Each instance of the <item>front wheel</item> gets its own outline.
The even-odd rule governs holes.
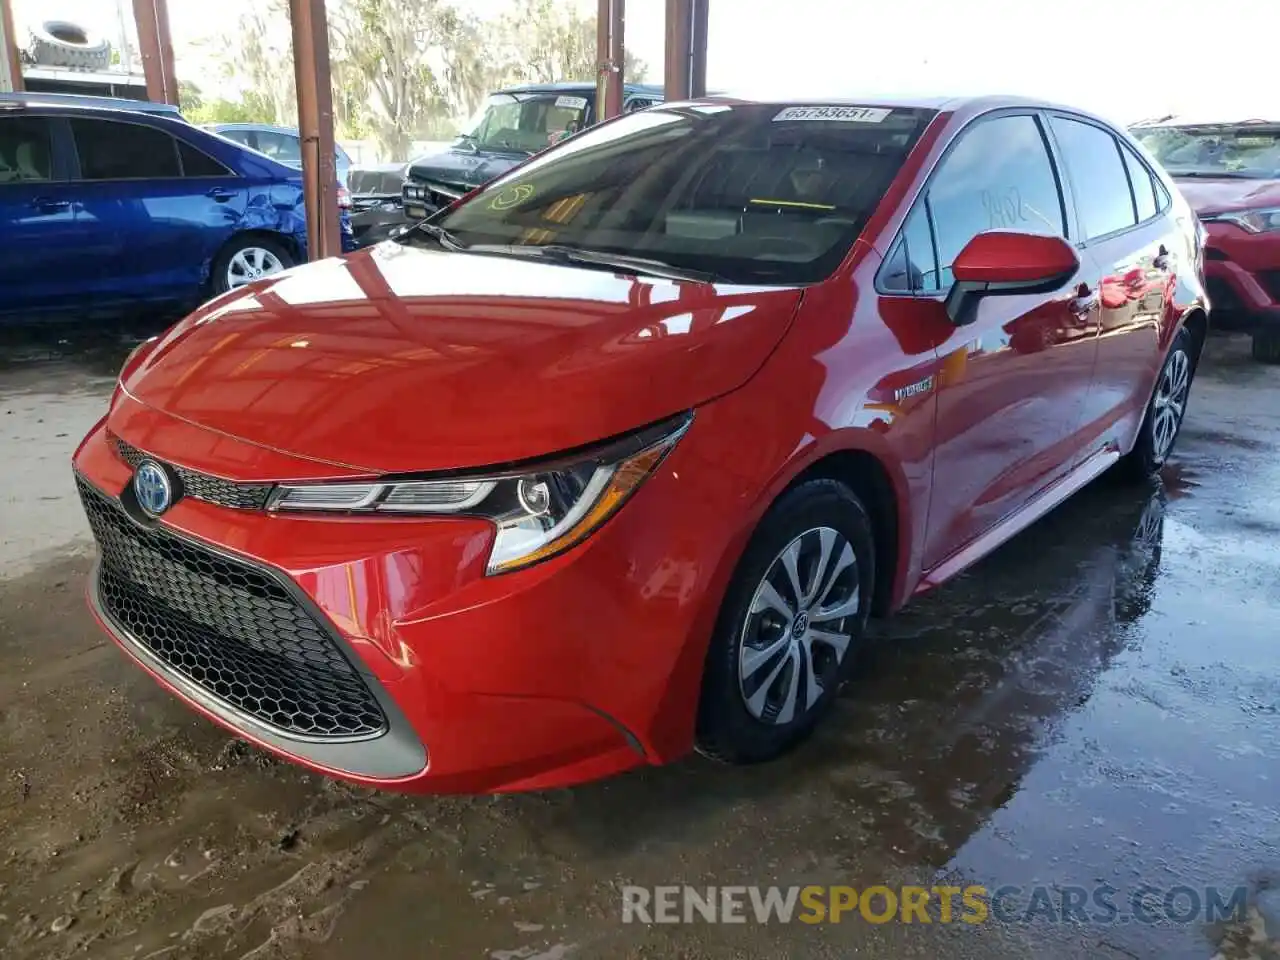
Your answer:
[[[1191,332],[1184,328],[1176,336],[1160,373],[1156,389],[1149,402],[1139,434],[1132,451],[1126,456],[1125,463],[1130,475],[1144,477],[1154,474],[1164,465],[1173,449],[1184,419],[1194,367],[1193,342]]]
[[[1252,335],[1251,351],[1253,359],[1266,364],[1280,364],[1280,329],[1272,328],[1256,330]]]
[[[874,586],[875,558],[871,523],[863,505],[848,487],[830,479],[817,479],[800,484],[782,497],[762,520],[730,583],[708,653],[698,714],[697,745],[701,753],[728,763],[749,763],[773,759],[804,739],[831,706],[853,662],[864,633]]]
[[[254,281],[283,271],[294,265],[295,259],[282,244],[269,238],[251,236],[233,239],[216,257],[212,269],[212,284],[214,293],[219,294],[238,288]]]

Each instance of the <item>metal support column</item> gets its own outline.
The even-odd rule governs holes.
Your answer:
[[[12,14],[10,0],[0,0],[0,92],[22,91],[24,87],[19,52]]]
[[[320,259],[341,253],[338,213],[331,77],[327,23],[324,0],[290,0],[290,5],[299,129],[302,150],[303,180],[306,208],[309,259]]]
[[[140,53],[145,77],[148,99],[179,106],[178,85],[174,65],[174,54],[170,31],[166,0],[132,0]]]
[[[622,112],[623,96],[625,48],[625,0],[598,0],[597,25],[597,61],[598,65],[597,96],[599,120],[608,119]]]
[[[708,0],[667,0],[666,7],[665,59],[664,68],[664,97],[668,100],[699,98],[706,95],[706,61],[708,14]]]

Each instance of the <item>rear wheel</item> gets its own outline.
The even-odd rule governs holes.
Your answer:
[[[1195,364],[1194,343],[1191,331],[1184,328],[1176,336],[1157,381],[1157,387],[1151,398],[1135,445],[1124,461],[1130,475],[1145,477],[1155,473],[1164,465],[1172,451],[1182,426]]]
[[[1263,363],[1272,364],[1280,364],[1280,329],[1269,328],[1255,331],[1252,336],[1252,346],[1251,351],[1253,359]]]
[[[708,654],[698,715],[697,746],[702,753],[725,762],[748,763],[773,759],[804,739],[830,708],[853,663],[865,629],[874,587],[874,548],[871,523],[863,505],[846,486],[830,479],[805,481],[784,495],[762,520],[729,586]]]

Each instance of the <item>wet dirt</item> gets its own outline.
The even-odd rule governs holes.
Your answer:
[[[357,790],[274,761],[195,717],[137,671],[94,629],[81,598],[92,550],[66,465],[75,443],[101,412],[119,360],[144,331],[91,337],[60,331],[39,342],[0,342],[0,917],[0,957],[213,960],[478,957],[499,960],[744,957],[1280,957],[1280,615],[1280,370],[1247,362],[1245,341],[1214,337],[1194,389],[1186,430],[1161,483],[1135,488],[1104,478],[969,572],[878,626],[856,677],[830,720],[807,746],[774,765],[732,770],[696,758],[572,790],[493,798],[414,798]],[[621,921],[621,887],[667,884],[939,884],[1115,888],[1119,905],[1138,887],[1247,888],[1248,909],[1233,922],[1050,922],[1043,914],[979,924],[868,923],[855,915],[838,924],[628,924]]]

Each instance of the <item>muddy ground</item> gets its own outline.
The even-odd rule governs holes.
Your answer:
[[[882,628],[837,713],[810,745],[780,763],[740,771],[695,759],[569,791],[494,798],[411,798],[355,790],[271,760],[189,713],[127,662],[92,625],[81,598],[92,550],[67,469],[73,445],[98,415],[129,338],[62,331],[0,344],[0,958],[206,959],[469,958],[500,960],[743,957],[1280,957],[1280,867],[1280,369],[1250,363],[1244,341],[1213,338],[1176,457],[1158,485],[1135,489],[1104,479],[955,582],[922,599]],[[1119,903],[1137,886],[1248,889],[1246,922],[1051,923],[1044,917],[978,926],[886,923],[649,926],[620,922],[623,884],[936,884],[943,877],[967,884],[1116,887]]]

